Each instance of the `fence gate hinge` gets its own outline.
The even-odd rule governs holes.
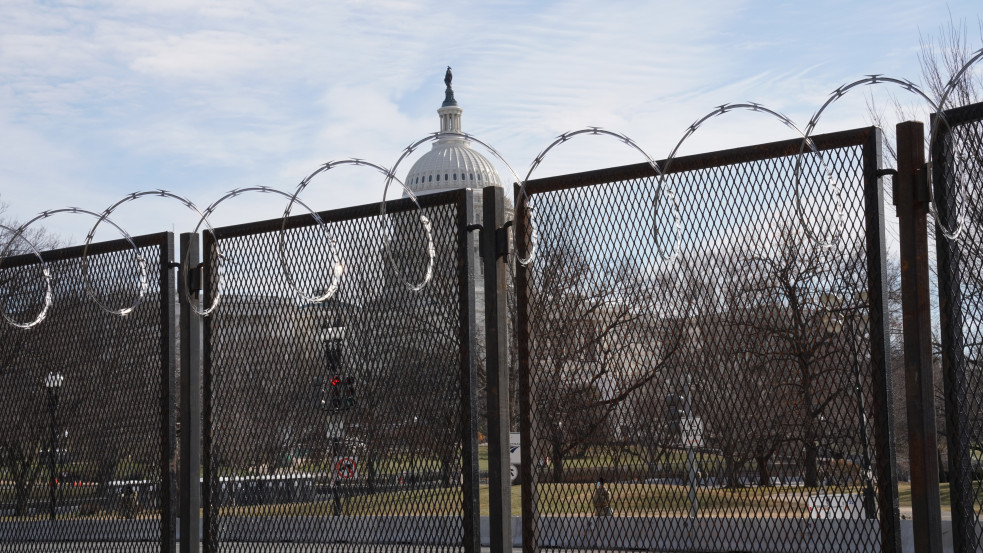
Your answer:
[[[931,186],[929,170],[928,164],[924,164],[916,169],[915,176],[915,184],[916,188],[915,193],[917,202],[928,203],[931,198],[929,187]]]
[[[875,176],[879,178],[887,176],[891,176],[891,196],[893,204],[897,206],[898,191],[897,170],[893,168],[882,168],[875,171]]]
[[[927,163],[915,169],[913,177],[914,181],[914,185],[915,203],[928,203],[931,199],[929,187],[931,186],[930,175],[930,169]],[[898,173],[896,169],[885,168],[877,171],[875,176],[880,177],[890,175],[892,178],[892,197],[893,203],[897,208],[899,191],[898,186]]]
[[[512,225],[512,221],[507,221],[502,227],[494,230],[494,254],[496,258],[507,255],[508,251],[508,228]],[[486,255],[485,239],[484,234],[488,229],[481,225],[476,224],[466,227],[467,231],[478,230],[481,232],[481,236],[480,243],[482,244],[479,248],[480,255],[483,259]]]
[[[501,257],[507,255],[508,253],[509,236],[508,231],[514,222],[510,220],[505,222],[503,226],[495,230],[495,251],[496,257]]]
[[[199,263],[196,267],[188,270],[187,282],[186,282],[189,292],[196,295],[202,291],[202,281],[201,276],[203,264]],[[178,269],[180,273],[182,265],[181,263],[172,261],[165,266],[169,269]],[[184,276],[179,274],[177,278],[181,278]]]
[[[191,293],[197,296],[202,290],[202,272],[203,264],[198,264],[197,266],[188,270],[188,288]]]

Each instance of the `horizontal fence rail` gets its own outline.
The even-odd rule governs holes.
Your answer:
[[[900,547],[889,400],[888,337],[885,331],[883,217],[879,180],[880,134],[872,128],[814,137],[818,151],[800,155],[801,139],[673,160],[662,183],[647,164],[531,181],[525,189],[535,210],[517,211],[518,235],[528,248],[531,228],[538,234],[536,261],[518,271],[524,551],[540,548],[744,551],[896,551]],[[681,223],[679,254],[668,263],[658,257],[672,239],[675,220]],[[678,207],[665,199],[670,189],[678,199]]]

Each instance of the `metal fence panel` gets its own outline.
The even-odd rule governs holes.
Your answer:
[[[530,228],[538,234],[534,262],[518,273],[524,549],[638,549],[667,551],[896,551],[899,547],[887,335],[885,331],[883,210],[879,182],[880,132],[875,128],[815,137],[820,152],[799,156],[801,141],[782,142],[673,160],[663,186],[647,164],[533,181],[526,187],[535,209],[516,212],[522,254],[534,245]],[[669,263],[659,257],[674,249],[676,214],[681,225],[679,254]],[[670,187],[678,198],[678,212],[666,191]]]
[[[941,231],[937,231],[939,305],[941,328],[941,357],[945,392],[946,436],[954,546],[958,552],[978,551],[983,541],[983,525],[979,514],[983,509],[983,491],[978,482],[983,472],[983,370],[979,363],[979,349],[983,339],[983,329],[980,324],[983,306],[980,296],[982,252],[978,246],[983,240],[983,209],[975,198],[979,192],[983,139],[983,104],[976,104],[945,112],[946,124],[940,124],[940,135],[933,145],[932,155],[935,204],[942,225],[949,229],[963,228],[958,240],[948,240]]]
[[[206,242],[206,306],[218,296],[219,309],[206,320],[203,406],[204,532],[206,551],[245,551],[255,542],[318,543],[344,550],[364,549],[372,544],[409,544],[447,551],[474,550],[477,540],[477,438],[474,418],[475,376],[468,283],[471,243],[466,230],[470,190],[420,197],[422,212],[431,222],[435,254],[430,283],[420,291],[411,291],[406,283],[420,283],[427,271],[427,242],[419,212],[408,199],[389,203],[385,220],[376,204],[321,213],[325,228],[306,215],[289,218],[283,233],[280,220],[216,229],[215,239]],[[329,287],[332,267],[342,271],[337,293],[327,301],[312,304],[300,301],[284,276],[284,263],[299,288],[312,296]],[[336,259],[327,244],[337,241]],[[392,263],[383,246],[389,240]]]
[[[172,235],[165,233],[133,238],[147,266],[143,275],[135,252],[126,240],[92,244],[83,262],[82,246],[42,252],[53,279],[53,304],[45,320],[27,331],[0,322],[0,515],[0,539],[4,551],[104,551],[108,543],[128,542],[127,551],[174,551],[173,489],[175,478],[172,462],[175,452],[174,311],[173,272],[169,268],[173,252]],[[44,282],[36,256],[22,255],[5,259],[0,266],[0,294],[5,312],[22,323],[34,318],[43,304]],[[144,301],[125,317],[109,314],[87,296],[86,289],[114,310],[134,304],[142,279],[149,284]]]

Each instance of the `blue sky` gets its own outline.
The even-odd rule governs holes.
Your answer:
[[[6,215],[24,221],[42,210],[73,206],[100,211],[130,192],[164,188],[205,206],[232,188],[262,185],[292,191],[300,180],[327,161],[357,156],[390,167],[406,145],[437,129],[445,66],[454,66],[456,97],[464,110],[463,129],[495,147],[523,177],[535,155],[560,133],[595,124],[629,135],[655,158],[665,157],[691,123],[722,103],[754,101],[786,114],[803,127],[833,89],[873,72],[920,82],[919,35],[931,37],[948,18],[967,22],[972,50],[983,47],[977,22],[980,1],[779,1],[697,0],[686,2],[584,2],[290,1],[0,1],[0,201],[10,204]],[[747,111],[711,121],[680,149],[687,154],[796,136],[777,121]],[[316,210],[380,201],[384,179],[363,168],[340,168],[320,176],[302,196]],[[534,177],[643,161],[638,153],[613,140],[587,136],[557,147]],[[114,218],[133,235],[163,230],[189,231],[198,218],[176,202],[150,197],[120,208]],[[285,204],[279,196],[253,195],[230,200],[214,218],[217,225],[279,216]],[[823,132],[870,124],[862,91],[830,107],[816,131]],[[93,221],[65,215],[43,221],[51,229],[78,242]],[[873,95],[886,101],[895,90],[885,87]],[[912,99],[911,105],[926,119],[928,111]],[[404,175],[418,152],[398,170]]]

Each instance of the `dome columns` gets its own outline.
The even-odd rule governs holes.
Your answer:
[[[448,132],[461,133],[461,117],[463,110],[459,107],[455,106],[439,107],[438,112],[440,119],[441,132]]]

